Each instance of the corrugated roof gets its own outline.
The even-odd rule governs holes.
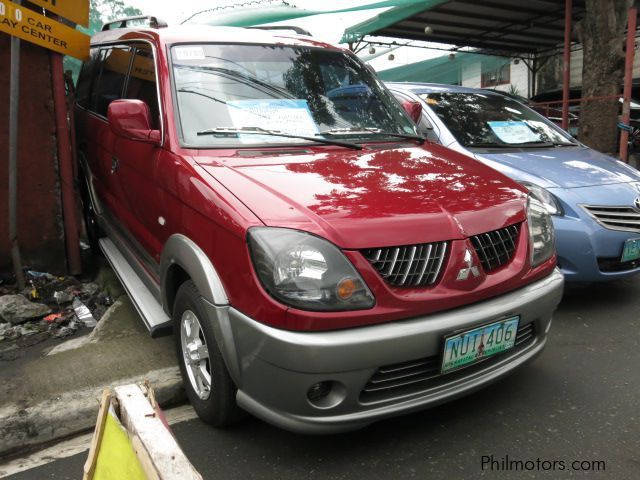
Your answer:
[[[346,29],[342,41],[347,42],[354,42],[366,35],[374,35],[452,44],[460,47],[464,46],[480,48],[486,51],[508,53],[522,53],[548,50],[562,44],[564,35],[564,18],[565,0],[481,0],[428,0],[419,5],[412,5],[395,8]],[[573,23],[583,17],[585,10],[585,0],[573,0]],[[431,27],[431,33],[424,32],[427,26]]]

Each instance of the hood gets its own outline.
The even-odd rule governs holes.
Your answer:
[[[499,173],[470,158],[439,146],[430,145],[426,147],[369,149],[361,151],[328,149],[303,150],[288,156],[286,151],[273,155],[266,151],[253,158],[236,156],[223,158],[202,156],[194,158],[209,174],[235,194],[265,225],[299,229],[320,235],[343,248],[352,249],[424,243],[465,237],[497,229],[525,219],[524,207],[526,195],[521,187]]]
[[[586,147],[559,147],[547,149],[534,149],[517,152],[493,153],[474,153],[475,157],[512,178],[523,181],[529,181],[545,188],[572,188],[632,182],[640,181],[640,172],[633,168],[613,158]]]

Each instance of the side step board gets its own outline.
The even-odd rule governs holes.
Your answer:
[[[166,333],[171,327],[171,320],[155,297],[138,276],[129,263],[111,240],[107,238],[100,238],[99,244],[105,256],[118,277],[150,332],[152,337],[156,337]]]

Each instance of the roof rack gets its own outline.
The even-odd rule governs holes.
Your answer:
[[[252,29],[256,29],[268,31],[292,31],[298,34],[307,36],[312,37],[311,33],[306,30],[296,26],[290,26],[285,25],[281,26],[250,26],[244,28]]]
[[[162,28],[167,27],[167,23],[163,20],[155,16],[148,16],[142,15],[140,16],[135,16],[127,17],[108,22],[103,25],[102,31],[112,30],[122,28],[127,28],[129,23],[134,21],[147,20],[149,28]]]

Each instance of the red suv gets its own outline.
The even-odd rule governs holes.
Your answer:
[[[117,28],[94,35],[90,60],[84,64],[77,86],[77,135],[82,169],[88,233],[111,263],[153,335],[173,329],[186,391],[200,418],[219,426],[231,423],[242,409],[283,428],[309,433],[355,429],[379,419],[428,407],[476,390],[535,357],[544,348],[552,314],[562,295],[563,277],[555,267],[553,227],[545,208],[518,184],[475,161],[421,138],[408,115],[372,72],[350,52],[307,37],[225,27],[185,26],[164,28]]]

